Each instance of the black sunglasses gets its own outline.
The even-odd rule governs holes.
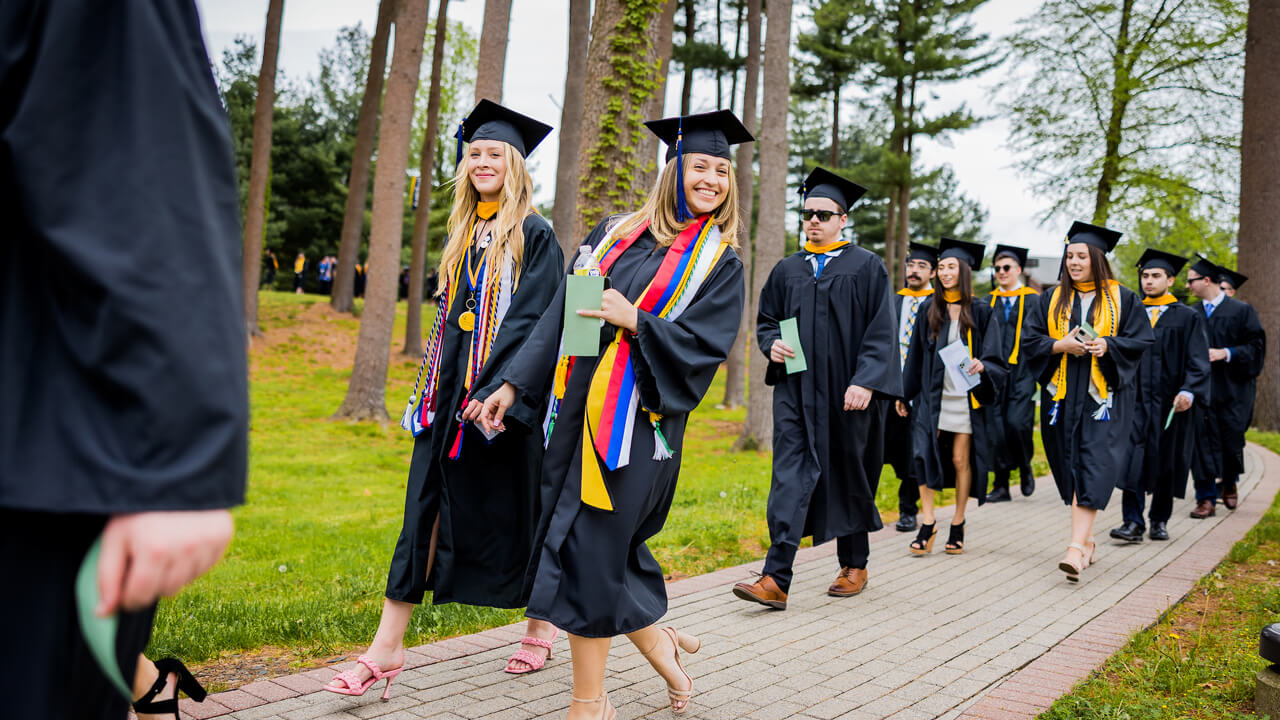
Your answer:
[[[810,221],[816,216],[820,222],[827,222],[833,217],[843,214],[836,211],[803,209],[802,214],[803,220]]]
[[[1004,272],[1011,271],[1017,266],[1010,264],[999,265],[993,267],[998,272]]]

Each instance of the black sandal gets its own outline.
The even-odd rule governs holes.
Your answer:
[[[953,523],[950,527],[949,538],[944,548],[945,554],[959,555],[964,553],[964,530],[965,522],[958,524]]]
[[[152,687],[140,698],[131,705],[137,713],[155,714],[172,713],[176,720],[181,720],[178,711],[178,691],[186,693],[190,698],[199,703],[205,699],[207,692],[198,682],[182,662],[174,658],[164,658],[154,663],[159,675]],[[166,687],[170,673],[175,675],[177,685],[173,698],[160,701],[153,700]]]
[[[916,539],[912,541],[909,547],[911,554],[919,556],[930,554],[937,535],[937,522],[930,524],[920,524],[918,533]]]

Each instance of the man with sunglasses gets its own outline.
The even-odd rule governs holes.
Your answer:
[[[1009,485],[1012,471],[1018,469],[1022,496],[1031,496],[1036,486],[1030,462],[1034,454],[1034,440],[1036,377],[1022,357],[1021,343],[1026,327],[1039,310],[1040,295],[1022,284],[1022,275],[1028,253],[1026,248],[1001,244],[996,247],[993,261],[994,275],[997,286],[988,299],[1000,330],[1003,354],[1009,366],[1007,385],[998,402],[986,407],[986,416],[991,428],[994,481],[986,502],[1006,502],[1011,500]]]
[[[1200,255],[1187,273],[1187,288],[1201,300],[1191,307],[1206,315],[1211,369],[1210,403],[1202,415],[1192,472],[1196,490],[1197,507],[1191,512],[1191,518],[1202,519],[1215,515],[1215,503],[1219,497],[1226,508],[1234,510],[1238,503],[1237,482],[1243,467],[1243,451],[1245,435],[1252,418],[1257,376],[1262,372],[1265,348],[1265,336],[1254,307],[1228,296],[1219,287],[1223,270]]]
[[[796,552],[803,537],[812,536],[814,545],[836,538],[840,570],[827,592],[833,597],[858,595],[866,585],[870,533],[883,527],[874,501],[883,459],[884,407],[888,399],[902,396],[902,386],[889,277],[881,258],[841,238],[849,207],[865,193],[865,188],[819,167],[808,176],[803,186],[804,247],[775,266],[761,292],[757,322],[757,344],[769,359],[765,382],[773,387],[774,420],[772,478],[767,513],[771,542],[760,579],[753,583],[739,583],[732,589],[735,597],[785,610]],[[781,324],[794,318],[799,348],[783,340]],[[805,366],[788,372],[787,359],[803,357]]]

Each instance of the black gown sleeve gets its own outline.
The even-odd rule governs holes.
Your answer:
[[[718,368],[725,360],[736,338],[745,299],[742,262],[732,250],[727,249],[691,303],[675,321],[670,322],[642,310],[638,312],[637,333],[628,341],[632,343],[632,361],[641,402],[648,410],[664,415],[687,414],[696,408],[708,389]]]
[[[1136,294],[1126,288],[1120,287],[1121,309],[1120,326],[1112,337],[1107,337],[1107,353],[1099,360],[1099,365],[1109,384],[1117,388],[1129,387],[1134,382],[1143,353],[1154,343],[1154,336],[1148,315]]]
[[[1003,392],[1008,374],[1007,360],[1003,353],[1001,330],[1000,323],[994,321],[994,314],[991,307],[980,301],[975,301],[972,306],[973,318],[977,331],[981,336],[980,344],[974,350],[983,366],[980,383],[972,390],[975,400],[984,405],[994,404]]]
[[[774,342],[781,339],[780,321],[785,318],[785,282],[783,276],[782,263],[778,263],[772,270],[761,292],[758,305],[756,335],[758,348],[765,357],[766,367],[765,382],[767,386],[774,386],[786,377],[785,364],[772,362],[770,358],[771,349]]]
[[[1194,311],[1186,314],[1189,318],[1185,352],[1186,352],[1186,371],[1179,391],[1184,391],[1192,394],[1196,403],[1207,407],[1211,400],[1212,370],[1208,356],[1209,344],[1207,330],[1207,322],[1202,312]]]
[[[525,339],[529,336],[557,294],[563,278],[564,258],[555,234],[546,220],[535,214],[530,214],[523,224],[525,251],[517,289],[513,294],[508,312],[503,319],[490,351],[488,362],[494,370],[485,372],[486,383],[472,392],[472,398],[482,400],[497,390],[503,382],[503,378]],[[526,396],[539,402],[516,402],[506,416],[528,427],[534,427],[540,419],[535,416],[544,396]]]
[[[1239,344],[1230,347],[1231,357],[1227,364],[1227,371],[1240,380],[1248,380],[1258,376],[1262,370],[1265,354],[1265,334],[1256,311],[1254,307],[1241,301],[1243,330],[1240,336]]]
[[[1052,310],[1052,290],[1047,290],[1037,297],[1037,303],[1033,309],[1029,304],[1024,311],[1028,318],[1023,332],[1019,363],[1026,363],[1033,376],[1037,378],[1041,385],[1047,384],[1060,361],[1060,353],[1054,353],[1053,347],[1056,340],[1048,334],[1047,317]]]
[[[934,301],[934,297],[928,297],[922,302],[917,310],[917,321],[913,329],[905,365],[902,366],[903,396],[908,402],[912,402],[923,390],[926,384],[923,374],[924,370],[924,354],[929,351],[927,337],[929,331],[927,319],[930,306]]]
[[[854,374],[847,384],[863,387],[893,397],[903,396],[902,379],[897,360],[897,317],[894,311],[893,293],[886,268],[879,262],[867,262],[868,271],[862,277],[869,282],[862,283],[861,308],[866,325],[858,350],[858,358]]]

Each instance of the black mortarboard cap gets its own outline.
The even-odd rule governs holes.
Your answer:
[[[993,262],[1003,256],[1008,256],[1014,259],[1020,267],[1025,268],[1027,259],[1029,252],[1027,248],[1003,244],[997,244],[993,256]]]
[[[939,245],[939,260],[954,257],[966,262],[973,270],[980,269],[985,251],[985,245],[943,237]]]
[[[906,260],[922,260],[928,262],[932,266],[936,267],[938,259],[939,249],[926,244],[915,242],[909,243],[909,250]]]
[[[1147,248],[1135,266],[1144,270],[1150,267],[1163,269],[1171,276],[1177,275],[1187,263],[1187,258],[1152,248]]]
[[[800,191],[804,198],[827,198],[832,200],[846,211],[866,193],[867,189],[832,172],[821,167],[815,167],[803,182]]]
[[[666,118],[644,122],[648,129],[668,146],[665,157],[668,162],[679,153],[700,153],[731,160],[731,146],[755,140],[731,110],[720,110],[706,113]]]
[[[1222,269],[1201,255],[1197,254],[1195,261],[1191,266],[1190,269],[1195,271],[1202,276],[1208,278],[1214,282],[1219,282],[1222,274]]]
[[[498,140],[510,145],[526,158],[551,131],[553,127],[486,99],[481,99],[474,108],[463,120],[459,127],[456,165],[461,160],[461,148],[463,141],[468,143],[479,140]]]
[[[1237,272],[1219,266],[1219,282],[1227,282],[1237,290],[1247,281],[1248,277]]]
[[[1079,242],[1087,244],[1107,252],[1113,250],[1121,237],[1122,233],[1100,226],[1093,225],[1079,221],[1075,221],[1067,233],[1067,244]]]

